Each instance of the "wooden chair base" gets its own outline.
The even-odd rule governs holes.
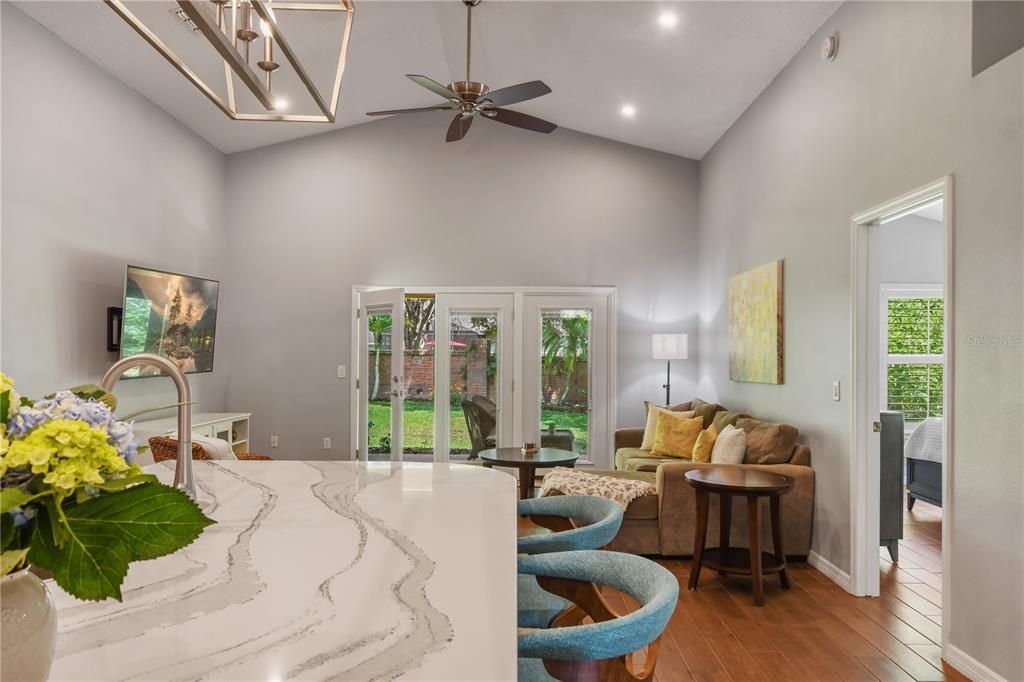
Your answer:
[[[647,657],[641,670],[634,670],[632,663],[632,654],[609,659],[584,661],[544,660],[544,665],[549,674],[564,682],[576,681],[611,682],[642,682],[653,679],[661,635],[647,646]],[[615,619],[621,616],[607,602],[597,585],[587,582],[543,576],[537,576],[537,580],[542,589],[570,601],[573,605],[554,618],[550,627],[565,627],[579,625],[588,616],[596,623]]]

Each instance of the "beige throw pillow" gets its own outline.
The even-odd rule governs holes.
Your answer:
[[[653,405],[648,405],[647,420],[645,427],[644,434],[640,449],[652,451],[657,429],[657,417],[659,412],[670,412],[675,416],[686,418],[691,418],[695,416],[692,411],[680,412]]]
[[[711,463],[718,464],[738,464],[743,463],[747,448],[746,437],[746,432],[729,424],[716,438],[711,456]]]

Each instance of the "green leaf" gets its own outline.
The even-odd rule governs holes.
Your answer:
[[[35,530],[28,555],[29,562],[53,572],[54,581],[68,593],[82,600],[100,600],[112,597],[121,599],[120,587],[127,572],[131,554],[122,538],[106,533],[98,533],[90,529],[74,529],[63,524],[58,510],[52,500],[48,500],[46,507],[38,511]]]
[[[131,558],[128,548],[121,538],[99,529],[79,528],[73,523],[68,528],[68,540],[60,550],[53,571],[55,581],[68,593],[80,599],[97,601],[113,597],[121,601],[120,587],[126,575]]]
[[[10,391],[5,389],[0,395],[0,424],[6,424],[8,420],[8,415],[10,407]]]
[[[63,543],[63,536],[59,534],[51,522],[51,518],[56,518],[55,505],[49,501],[46,508],[38,510],[35,522],[35,527],[29,545],[29,559],[31,563],[53,572],[60,559],[60,547]]]
[[[22,488],[11,487],[0,489],[0,513],[5,513],[11,511],[12,509],[25,506],[27,503],[44,496],[51,494],[50,491],[34,494],[26,493]]]
[[[158,479],[155,475],[149,474],[141,474],[111,481],[98,484],[90,483],[89,486],[100,490],[110,492],[116,492],[138,484],[149,483],[158,483]]]
[[[145,483],[121,491],[94,498],[70,510],[66,515],[71,534],[122,538],[129,552],[130,561],[152,559],[172,553],[188,545],[198,537],[204,528],[213,523],[185,493],[172,487],[157,483]]]
[[[0,574],[5,576],[10,573],[24,561],[28,553],[29,549],[18,549],[16,550],[10,550],[0,553]]]
[[[3,513],[0,517],[0,549],[6,550],[13,541],[15,537],[15,529],[13,517],[7,513]]]

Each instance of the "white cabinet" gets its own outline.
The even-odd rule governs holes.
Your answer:
[[[192,417],[192,432],[205,437],[223,440],[230,443],[235,454],[249,452],[250,417],[252,413],[194,413]],[[145,444],[149,437],[160,435],[177,435],[177,417],[164,418],[136,422],[134,426],[136,437]]]

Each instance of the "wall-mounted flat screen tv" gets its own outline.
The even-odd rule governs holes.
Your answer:
[[[126,277],[120,350],[122,358],[141,353],[153,353],[168,357],[186,373],[205,373],[213,370],[219,286],[218,281],[128,265]],[[159,369],[144,366],[129,369],[124,377],[159,376]]]

